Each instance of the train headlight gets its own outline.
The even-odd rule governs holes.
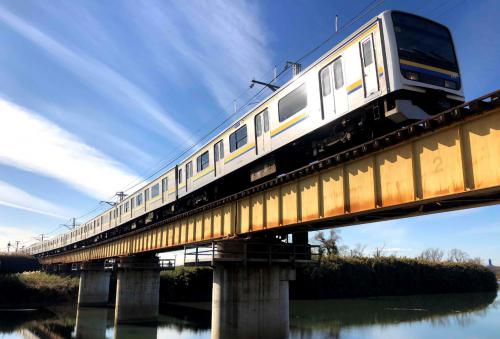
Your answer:
[[[419,76],[418,73],[413,72],[409,71],[406,71],[405,73],[405,77],[410,80],[414,81],[418,81],[419,80]]]
[[[457,83],[454,81],[445,80],[445,82],[444,83],[446,88],[455,89],[457,89]]]

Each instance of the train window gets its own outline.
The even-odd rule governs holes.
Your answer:
[[[149,193],[149,188],[147,188],[146,190],[145,188],[144,195],[144,199],[146,203],[149,199],[150,198]]]
[[[215,144],[214,149],[214,157],[215,161],[217,161],[224,158],[224,149],[223,140],[222,140]]]
[[[127,201],[126,203],[125,201],[124,210],[125,213],[128,212],[129,208],[129,202]]]
[[[151,187],[151,197],[153,198],[159,195],[160,194],[160,190],[159,183],[157,183]]]
[[[168,190],[168,178],[163,178],[162,181],[162,192],[167,192]]]
[[[113,217],[112,218],[113,212],[114,211],[110,211],[109,214],[109,221],[111,221]]]
[[[136,206],[141,206],[143,202],[143,197],[142,193],[141,193],[137,195],[136,198]]]
[[[279,100],[278,105],[279,121],[281,122],[289,118],[300,111],[307,106],[307,89],[305,84],[303,84]]]
[[[331,80],[329,67],[327,67],[323,69],[320,74],[321,80],[321,87],[322,95],[325,96],[329,95],[331,92]]]
[[[334,78],[335,85],[335,89],[339,89],[340,88],[344,85],[344,81],[342,67],[342,61],[339,57],[333,64]]]
[[[266,111],[265,109],[263,113],[264,123],[264,132],[268,132],[269,130],[269,116],[267,108]]]
[[[119,206],[119,216],[123,215],[122,214],[122,206]]]
[[[364,60],[364,65],[365,67],[373,63],[373,59],[371,44],[371,39],[368,39],[362,43],[362,48]]]
[[[203,170],[209,166],[209,152],[207,151],[201,155],[197,157],[197,172],[199,172]]]
[[[192,177],[193,173],[193,168],[192,163],[191,161],[186,164],[186,179],[188,179]]]
[[[247,127],[248,126],[244,125],[230,135],[229,139],[230,145],[230,152],[233,152],[247,143]]]
[[[257,137],[262,135],[262,120],[260,114],[255,116],[255,132]]]
[[[178,183],[181,184],[182,182],[182,169],[179,169],[178,172]]]

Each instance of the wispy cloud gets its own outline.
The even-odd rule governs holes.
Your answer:
[[[78,190],[98,199],[106,199],[122,187],[137,178],[132,172],[119,163],[108,157],[101,152],[87,145],[76,137],[41,116],[0,98],[0,159],[0,163],[54,178],[61,181]]]
[[[108,96],[114,98],[116,102],[120,103],[126,106],[131,106],[137,109],[134,115],[137,121],[149,128],[153,128],[158,131],[157,124],[164,128],[167,133],[162,134],[176,143],[179,139],[188,141],[190,133],[180,124],[171,118],[154,99],[139,87],[111,68],[95,59],[84,55],[69,48],[0,6],[0,20],[14,30],[35,44],[54,57],[62,65],[85,81],[91,87],[96,89]],[[144,124],[143,114],[147,115],[156,124]]]
[[[35,213],[49,216],[60,219],[69,219],[72,214],[69,210],[38,197],[34,196],[27,192],[17,187],[11,185],[3,181],[0,181],[0,205],[2,205]]]
[[[222,107],[227,106],[248,83],[253,77],[262,75],[262,73],[271,69],[271,51],[269,47],[268,36],[257,5],[246,1],[215,1],[160,2],[144,1],[138,5],[134,1],[131,7],[131,19],[142,32],[145,41],[156,58],[170,72],[182,65],[187,65],[190,72],[196,75],[196,81],[202,81]],[[172,51],[169,53],[158,53],[159,44]],[[153,36],[151,32],[158,32]]]
[[[101,123],[92,119],[86,119],[80,108],[65,109],[56,103],[50,102],[46,100],[38,100],[35,105],[40,115],[47,116],[52,120],[55,120],[62,125],[71,130],[76,134],[80,133],[85,135],[87,141],[91,139],[100,144],[106,144],[108,154],[115,154],[125,161],[133,161],[140,166],[148,167],[157,162],[157,159],[147,152],[133,144],[130,135],[123,133],[116,133],[117,129],[115,125],[110,128]],[[74,119],[75,115],[78,115],[79,119]],[[97,115],[96,111],[91,113]],[[92,112],[87,109],[87,113]]]

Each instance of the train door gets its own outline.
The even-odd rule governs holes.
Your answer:
[[[369,35],[366,39],[361,42],[361,49],[363,74],[365,89],[365,97],[368,97],[374,93],[378,91],[378,83],[376,65],[374,58],[373,42],[372,35]]]
[[[270,135],[269,128],[269,121],[268,110],[266,109],[255,116],[255,136],[256,150],[256,154],[262,154],[268,151]]]
[[[332,78],[331,73],[332,69],[331,65],[330,65],[322,69],[320,73],[321,93],[322,98],[323,118],[324,119],[332,118],[334,116],[335,110],[334,95],[332,89]]]
[[[335,104],[335,115],[338,116],[348,111],[348,100],[346,87],[344,74],[343,59],[339,58],[334,61],[332,66],[333,70],[333,85],[334,83],[333,89]]]
[[[223,174],[223,170],[224,160],[223,162],[224,156],[224,145],[223,140],[218,141],[214,146],[214,158],[215,172],[215,176],[217,177]]]
[[[187,192],[191,191],[192,187],[193,168],[192,161],[191,161],[186,164],[185,176],[186,174],[186,190]]]

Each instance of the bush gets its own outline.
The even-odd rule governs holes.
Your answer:
[[[161,272],[160,281],[160,302],[179,301],[211,301],[212,281],[212,269],[205,267],[179,267],[172,271],[165,271]]]
[[[78,293],[79,278],[55,275],[48,274],[44,272],[26,272],[28,273],[0,275],[0,306],[12,306],[43,305],[63,302],[76,301]]]
[[[0,273],[19,273],[27,271],[35,271],[40,269],[40,264],[36,258],[28,255],[22,255],[14,253],[15,254],[7,254],[3,253],[5,254],[0,254]]]
[[[307,267],[297,271],[297,280],[291,283],[290,290],[290,298],[303,299],[336,298],[341,297],[361,297],[381,295],[403,295],[418,294],[474,292],[495,291],[497,287],[495,275],[485,267],[477,264],[469,263],[433,262],[417,259],[386,257],[371,258],[363,257],[344,257],[332,256],[327,259],[323,260],[320,265]]]

